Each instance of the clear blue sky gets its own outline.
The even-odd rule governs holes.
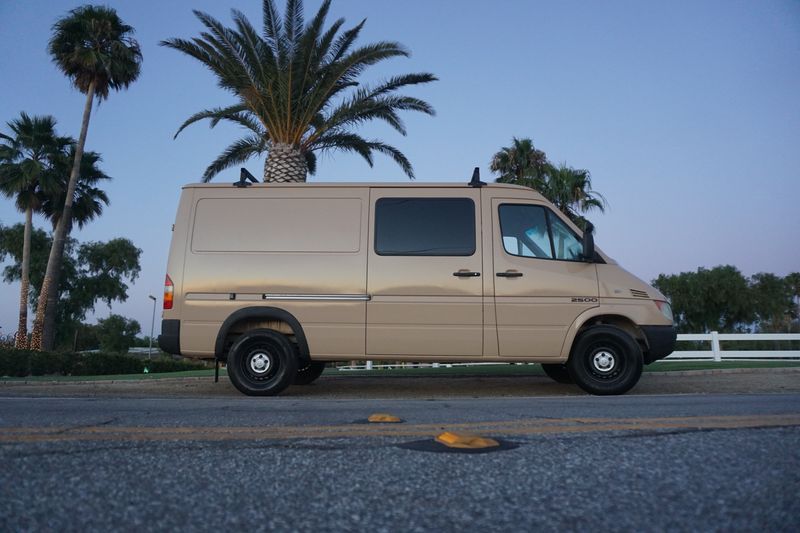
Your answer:
[[[413,92],[436,106],[437,117],[406,115],[409,135],[404,138],[381,124],[364,130],[397,146],[410,158],[420,181],[467,180],[476,164],[487,179],[490,156],[514,137],[529,137],[555,161],[590,170],[595,188],[611,202],[606,215],[589,215],[597,223],[597,244],[641,278],[731,263],[748,275],[762,271],[784,275],[800,268],[800,3],[796,0],[643,2],[638,0],[599,2],[334,0],[330,22],[341,15],[350,26],[367,17],[360,43],[386,39],[399,40],[413,51],[413,57],[393,61],[365,73],[368,82],[398,73],[430,70],[442,80]],[[229,7],[241,9],[259,26],[261,0],[110,1],[108,2],[135,31],[144,53],[142,78],[126,92],[115,94],[94,110],[86,148],[102,153],[104,170],[116,179],[106,187],[112,202],[101,219],[74,235],[81,240],[103,240],[125,235],[143,250],[141,276],[130,289],[128,302],[114,305],[113,311],[137,319],[149,334],[152,293],[160,298],[172,225],[181,184],[198,180],[206,165],[238,135],[236,129],[195,125],[173,140],[176,127],[193,112],[232,101],[198,63],[156,43],[168,37],[194,37],[202,28],[190,9],[201,9],[229,23]],[[82,2],[67,0],[1,1],[0,10],[0,124],[23,112],[55,115],[60,133],[77,136],[84,99],[51,64],[45,48],[53,21]],[[381,157],[371,169],[358,156],[338,154],[321,159],[316,180],[405,180],[398,166]],[[19,285],[0,284],[0,332],[15,330]],[[7,225],[23,220],[10,201],[0,199],[0,221]],[[263,160],[246,165],[259,177]],[[315,0],[305,5],[308,18],[320,3]],[[105,317],[110,311],[100,303],[95,316]],[[233,170],[218,179],[229,181],[237,174]]]

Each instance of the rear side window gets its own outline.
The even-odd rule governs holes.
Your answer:
[[[413,256],[469,256],[474,254],[476,249],[475,220],[475,204],[470,198],[383,198],[376,201],[375,214],[375,250],[378,255]]]

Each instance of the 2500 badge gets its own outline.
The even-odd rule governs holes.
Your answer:
[[[596,303],[598,302],[598,298],[594,297],[574,297],[571,299],[572,303]]]

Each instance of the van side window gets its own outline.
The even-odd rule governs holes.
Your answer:
[[[499,207],[500,222],[504,248],[509,254],[526,257],[553,258],[545,210],[542,206],[504,204]]]
[[[475,204],[470,198],[381,198],[376,202],[375,213],[375,252],[379,255],[420,256],[469,256],[474,254],[476,249],[475,220]]]
[[[567,225],[562,222],[558,217],[545,207],[527,204],[501,204],[499,208],[500,225],[504,248],[507,253],[517,256],[576,261],[581,261],[582,243]]]

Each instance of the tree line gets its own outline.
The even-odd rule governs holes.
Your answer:
[[[116,301],[125,301],[128,296],[129,284],[136,280],[140,272],[140,250],[127,238],[117,238],[104,242],[81,243],[69,236],[65,244],[62,268],[53,309],[56,316],[52,349],[70,350],[75,347],[76,332],[80,338],[85,337],[84,321],[88,313],[94,310],[97,303],[103,302],[109,306]],[[36,311],[53,237],[42,229],[34,228],[30,233],[30,252],[28,257],[29,293],[26,300],[20,302],[20,321],[29,305]],[[0,261],[10,260],[3,270],[2,275],[5,282],[11,283],[23,280],[25,225],[19,223],[12,226],[0,226]],[[25,324],[20,324],[15,339],[15,347],[21,349],[28,348],[28,337],[25,333]]]
[[[735,266],[725,265],[712,268],[699,268],[695,271],[669,275],[661,274],[651,283],[670,299],[678,331],[682,333],[735,332],[800,332],[800,273],[795,272],[783,277],[770,273],[758,273],[746,278]]]

